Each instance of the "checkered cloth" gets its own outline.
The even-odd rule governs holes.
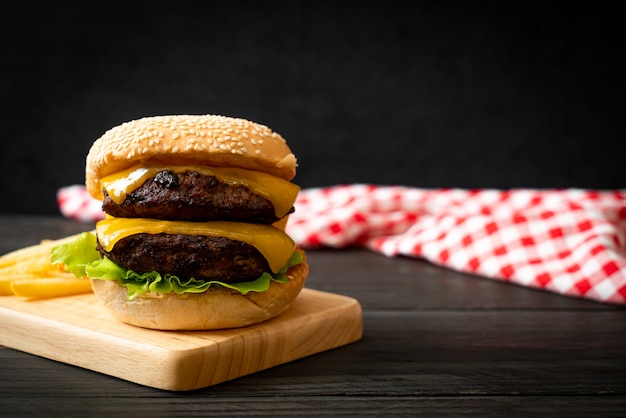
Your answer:
[[[60,212],[66,217],[81,222],[93,222],[104,219],[104,213],[101,208],[102,202],[93,198],[87,191],[85,186],[79,185],[73,185],[61,188],[57,192],[57,202]]]
[[[433,263],[464,272],[576,297],[607,303],[626,304],[626,190],[600,191],[575,189],[543,190],[522,189],[502,190],[423,189],[394,186],[360,185],[356,184],[302,190],[295,204],[296,210],[290,217],[286,232],[303,248],[361,246],[389,256],[401,255],[421,258]],[[59,205],[65,215],[76,220],[99,219],[102,215],[98,202],[93,203],[81,186],[73,186],[72,190],[59,191]]]

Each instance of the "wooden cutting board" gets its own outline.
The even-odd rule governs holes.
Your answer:
[[[112,318],[93,294],[89,294],[42,300],[25,300],[12,296],[0,296],[0,345],[81,367],[151,387],[175,391],[183,391],[206,387],[356,341],[362,337],[362,312],[358,301],[349,297],[305,288],[289,309],[271,320],[244,328],[212,331],[155,331],[124,324]],[[137,353],[150,362],[138,361]]]

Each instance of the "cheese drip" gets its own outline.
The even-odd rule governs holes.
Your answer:
[[[206,176],[215,176],[220,182],[232,185],[238,185],[246,187],[254,193],[267,199],[273,204],[276,217],[283,218],[292,208],[300,188],[293,183],[266,173],[238,168],[226,167],[180,166],[169,166],[165,167],[136,165],[126,170],[105,177],[100,181],[103,187],[114,202],[120,204],[125,200],[127,195],[138,188],[147,180],[156,176],[160,171],[167,170],[177,174],[189,171],[195,171]]]
[[[111,251],[119,240],[129,236],[141,233],[156,234],[160,233],[218,237],[225,237],[232,240],[246,243],[257,248],[267,261],[273,273],[278,272],[288,261],[295,248],[295,242],[282,231],[270,225],[253,224],[237,222],[218,221],[212,222],[197,222],[167,221],[137,218],[119,218],[109,217],[96,223],[96,231],[99,242],[106,251]]]

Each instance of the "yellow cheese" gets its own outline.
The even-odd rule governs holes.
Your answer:
[[[174,173],[182,173],[188,171],[195,171],[206,176],[215,176],[219,181],[231,185],[240,185],[269,200],[273,204],[276,216],[280,218],[284,217],[292,207],[300,188],[295,184],[280,178],[264,173],[250,170],[228,167],[178,166],[143,166],[137,165],[126,170],[107,176],[101,180],[103,187],[114,202],[120,204],[125,200],[126,195],[138,188],[147,180],[156,176],[159,171],[168,170]]]
[[[272,226],[273,226],[283,231],[285,231],[289,216],[286,216],[272,224]]]
[[[157,234],[161,233],[219,237],[225,237],[235,241],[244,242],[255,247],[267,260],[271,270],[276,273],[286,264],[295,248],[295,242],[281,230],[269,225],[253,224],[221,221],[213,222],[195,222],[167,221],[137,218],[119,218],[109,217],[98,222],[96,226],[96,232],[100,243],[106,251],[110,251],[119,240],[129,236],[141,233]]]

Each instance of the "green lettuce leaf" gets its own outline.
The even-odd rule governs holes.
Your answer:
[[[74,241],[53,247],[51,251],[51,264],[65,264],[66,270],[72,273],[78,278],[83,278],[85,275],[85,269],[95,261],[100,259],[100,255],[96,249],[96,236],[88,232],[84,232]]]
[[[185,279],[169,274],[161,274],[155,271],[141,274],[121,267],[106,257],[101,257],[96,248],[96,237],[93,233],[83,232],[75,241],[52,248],[51,259],[52,264],[64,264],[67,270],[80,278],[87,276],[92,279],[109,280],[114,280],[127,288],[128,297],[129,301],[146,292],[167,293],[173,292],[178,294],[189,293],[200,293],[205,291],[211,286],[222,286],[239,292],[244,295],[251,291],[262,292],[269,288],[271,281],[285,283],[287,279],[286,273],[288,269],[302,262],[303,258],[300,252],[294,251],[286,265],[277,274],[264,273],[258,278],[252,281],[236,283],[226,283],[218,281],[210,281],[191,278]]]

